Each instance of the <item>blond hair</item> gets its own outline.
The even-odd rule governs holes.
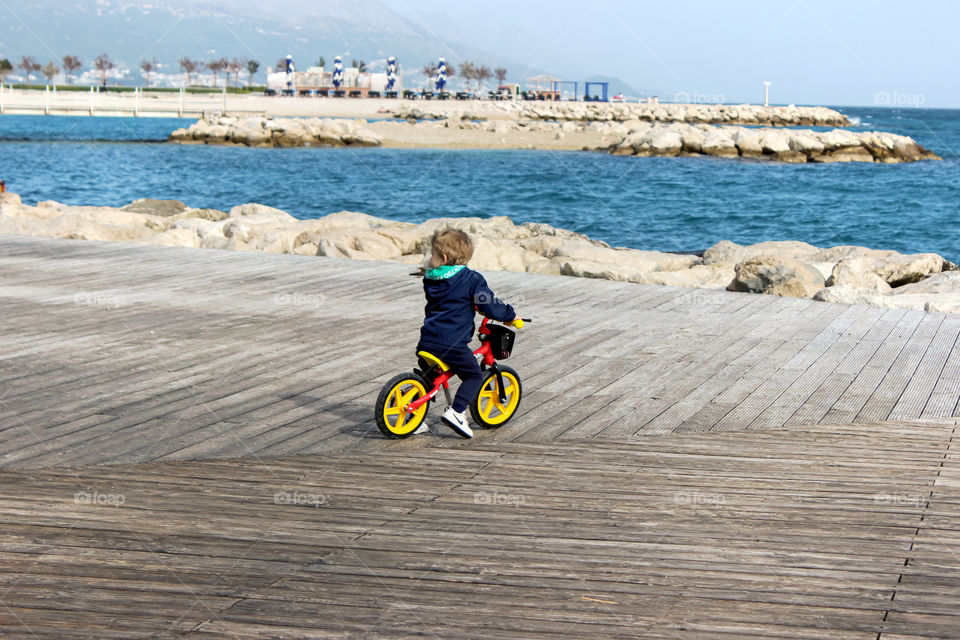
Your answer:
[[[436,231],[431,240],[431,249],[434,255],[443,259],[446,265],[466,265],[472,257],[474,250],[472,241],[467,233],[458,229],[450,228]]]

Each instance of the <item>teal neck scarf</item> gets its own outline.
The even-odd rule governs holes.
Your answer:
[[[446,265],[426,270],[425,277],[428,279],[433,279],[437,280],[444,279],[449,279],[464,269],[464,265]]]

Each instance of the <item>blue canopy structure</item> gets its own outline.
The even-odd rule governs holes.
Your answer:
[[[584,96],[585,100],[607,102],[608,100],[608,82],[585,82],[585,92]],[[596,94],[591,93],[591,87],[600,87]]]

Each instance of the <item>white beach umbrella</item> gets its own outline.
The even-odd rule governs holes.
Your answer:
[[[436,81],[436,91],[442,92],[446,84],[446,66],[445,59],[441,57],[439,61],[438,71]]]
[[[292,55],[288,54],[285,59],[286,86],[288,90],[294,90],[294,73],[295,69],[293,60]]]
[[[395,90],[396,76],[397,62],[395,56],[390,56],[387,60],[387,78],[386,91],[391,91]]]
[[[341,56],[336,56],[334,61],[333,74],[332,81],[335,89],[339,90],[341,86],[343,78],[343,66]]]

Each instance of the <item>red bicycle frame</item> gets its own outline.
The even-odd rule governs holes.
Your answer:
[[[456,374],[450,371],[442,371],[435,377],[433,388],[425,395],[407,405],[406,411],[410,413],[414,412],[421,406],[432,399],[439,391],[442,387],[445,391],[449,389],[448,381]],[[479,348],[473,351],[474,356],[482,356],[482,363],[487,367],[492,367],[496,362],[491,349],[489,342],[484,340],[481,344]],[[488,336],[491,332],[487,326],[488,318],[484,317],[480,326],[477,331],[478,335],[483,336]]]

